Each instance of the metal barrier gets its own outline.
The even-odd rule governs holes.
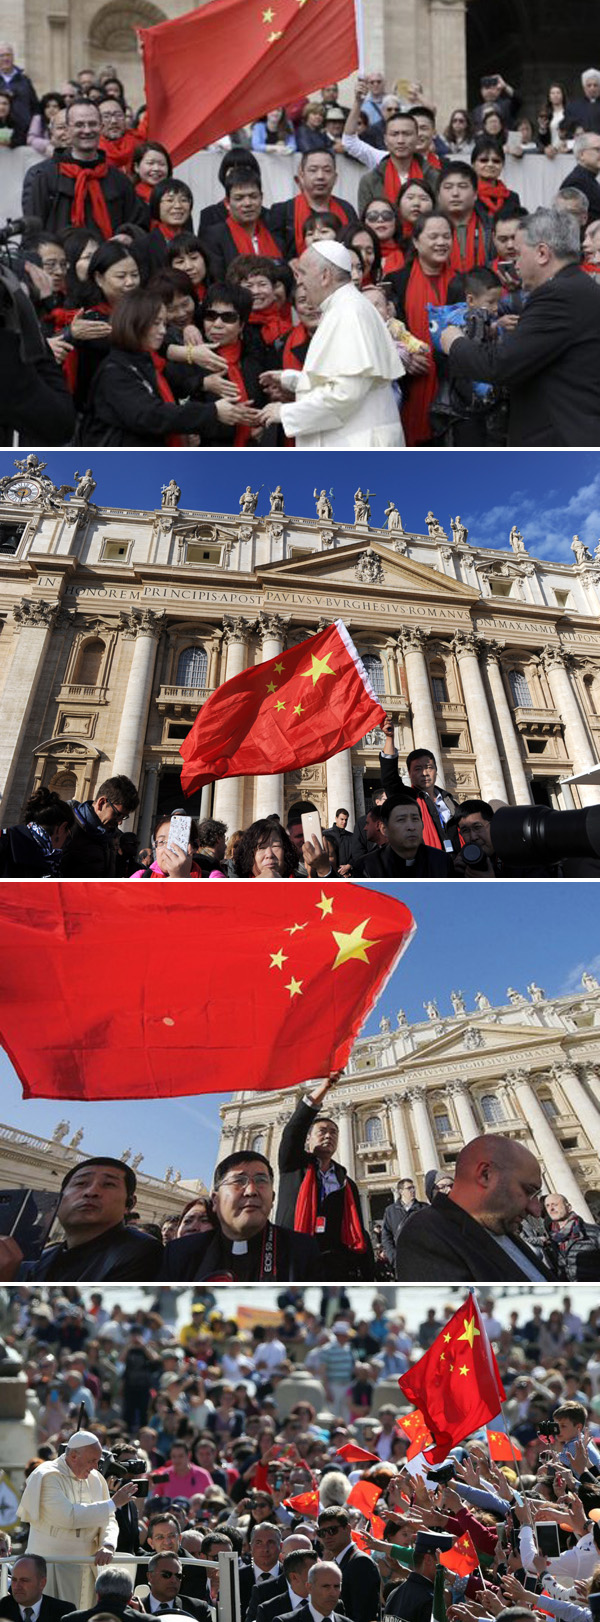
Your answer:
[[[241,1611],[239,1581],[239,1561],[236,1552],[219,1551],[217,1562],[186,1556],[177,1556],[183,1568],[190,1566],[219,1572],[219,1594],[217,1606],[217,1622],[241,1622]],[[135,1555],[115,1550],[114,1561],[115,1566],[136,1568],[148,1564],[154,1555]],[[0,1558],[0,1600],[8,1593],[8,1581],[10,1570],[20,1556],[14,1554]],[[94,1562],[71,1557],[57,1557],[56,1562],[45,1556],[47,1565],[74,1566],[91,1566]],[[107,1601],[106,1610],[110,1612],[110,1605]],[[102,1567],[98,1569],[105,1571],[109,1567]]]

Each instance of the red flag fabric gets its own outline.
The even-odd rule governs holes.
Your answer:
[[[479,1566],[479,1559],[477,1551],[469,1533],[465,1531],[455,1542],[450,1550],[439,1555],[439,1564],[459,1576],[467,1576]]]
[[[338,1448],[336,1456],[342,1458],[349,1463],[371,1462],[380,1463],[379,1455],[370,1452],[352,1442]]]
[[[290,1508],[295,1512],[302,1515],[308,1515],[316,1518],[319,1513],[319,1495],[318,1490],[314,1490],[297,1495],[285,1500],[286,1507]]]
[[[357,883],[254,882],[248,908],[241,906],[238,884],[129,884],[110,880],[98,885],[78,881],[0,886],[0,1040],[22,1080],[24,1096],[84,1099],[164,1097],[245,1089],[252,1091],[290,1087],[344,1068],[359,1030],[416,928],[408,908],[388,894]],[[103,944],[110,957],[110,973],[98,966]]]
[[[365,1518],[370,1520],[376,1503],[378,1502],[382,1495],[381,1486],[373,1482],[362,1479],[354,1484],[346,1501],[347,1505],[358,1509]]]
[[[306,765],[320,763],[351,746],[386,717],[343,621],[338,622],[271,660],[245,670],[220,686],[203,706],[180,750],[184,763],[180,781],[186,796],[216,779],[287,772]]]
[[[209,3],[178,18],[138,31],[144,60],[149,137],[165,144],[175,165],[226,134],[264,115],[265,109],[295,101],[314,89],[316,72],[320,84],[344,79],[359,66],[355,0],[265,0],[253,6],[246,0],[209,0]]]
[[[434,1439],[420,1411],[415,1409],[412,1413],[398,1417],[397,1426],[401,1427],[410,1439],[410,1444],[406,1455],[407,1459],[411,1459],[424,1449],[432,1444]]]
[[[383,1539],[386,1525],[384,1518],[374,1514],[371,1514],[371,1533],[374,1538]]]
[[[517,1443],[511,1440],[504,1430],[491,1429],[488,1425],[487,1434],[490,1458],[491,1462],[511,1462],[520,1461],[523,1456],[522,1451]]]
[[[418,1405],[435,1440],[434,1452],[428,1455],[433,1463],[443,1460],[451,1448],[497,1415],[505,1394],[496,1360],[475,1297],[470,1295],[437,1336],[428,1351],[412,1368],[399,1378],[399,1385],[409,1399]]]

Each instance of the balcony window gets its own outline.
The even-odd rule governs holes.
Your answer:
[[[208,662],[207,653],[203,647],[188,647],[180,654],[177,665],[176,684],[184,687],[201,688],[206,685]]]
[[[504,1120],[505,1116],[503,1107],[499,1099],[494,1095],[484,1095],[481,1099],[481,1109],[484,1121],[489,1125],[493,1125]]]
[[[442,704],[448,702],[448,694],[446,682],[444,677],[439,675],[432,675],[432,685],[434,701],[437,704]]]
[[[515,670],[511,670],[508,674],[509,682],[513,699],[515,706],[523,708],[533,708],[533,701],[526,677],[521,671]]]
[[[365,1132],[366,1142],[371,1145],[381,1144],[384,1140],[384,1132],[381,1120],[378,1116],[373,1116],[368,1118],[365,1124]]]
[[[374,655],[363,655],[362,660],[363,664],[376,694],[379,696],[385,695],[385,685],[383,664],[380,658]]]

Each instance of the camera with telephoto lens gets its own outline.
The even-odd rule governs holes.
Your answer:
[[[473,841],[471,841],[459,848],[459,853],[468,868],[475,871],[480,870],[487,870],[488,864],[488,857],[478,844]]]
[[[115,1478],[121,1483],[128,1481],[138,1480],[138,1489],[137,1496],[144,1497],[148,1495],[150,1485],[147,1479],[137,1479],[146,1477],[147,1466],[145,1459],[140,1456],[135,1456],[131,1458],[124,1458],[104,1449],[98,1468],[99,1472],[107,1479],[111,1477]]]
[[[558,863],[561,859],[578,858],[600,858],[600,806],[592,806],[579,810],[557,811],[545,806],[528,805],[499,808],[494,814],[491,832],[494,852],[504,860],[523,866],[539,864],[540,860],[550,863]]]

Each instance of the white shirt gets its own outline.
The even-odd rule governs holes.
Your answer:
[[[288,1582],[288,1590],[290,1601],[290,1609],[295,1610],[304,1604],[305,1602],[301,1597],[293,1591]]]
[[[281,1567],[279,1561],[268,1573],[263,1573],[260,1568],[259,1569],[253,1561],[253,1568],[255,1583],[261,1583],[265,1579],[278,1577],[281,1571]]]
[[[255,1369],[265,1368],[269,1370],[276,1368],[286,1359],[287,1353],[283,1342],[273,1339],[260,1345],[252,1361]]]
[[[155,1614],[160,1611],[161,1612],[173,1609],[173,1601],[169,1603],[159,1601],[149,1594],[148,1599],[149,1609],[151,1614]]]
[[[26,1622],[25,1613],[26,1609],[30,1610],[33,1622],[38,1622],[39,1614],[43,1596],[43,1594],[38,1601],[31,1607],[19,1606],[23,1622]]]
[[[331,1612],[325,1613],[321,1613],[317,1610],[315,1608],[311,1600],[309,1598],[308,1603],[313,1622],[323,1622],[324,1614],[331,1615]]]

